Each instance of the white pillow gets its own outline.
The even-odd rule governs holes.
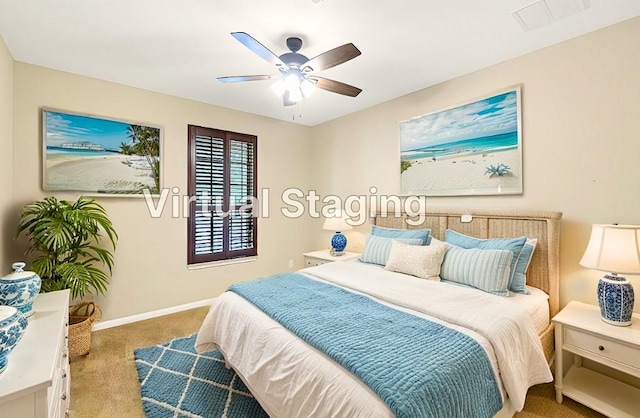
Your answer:
[[[430,239],[430,244],[428,245],[448,245],[447,243],[436,238],[431,236]]]
[[[411,275],[425,279],[439,281],[440,279],[440,271],[443,260],[447,250],[447,244],[439,245],[420,246],[410,245],[394,240],[392,243],[387,263],[384,268],[387,270]]]

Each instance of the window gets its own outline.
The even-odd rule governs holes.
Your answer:
[[[189,125],[189,160],[188,187],[191,198],[188,225],[188,263],[193,264],[253,256],[257,255],[257,219],[253,216],[257,208],[251,205],[257,195],[257,137],[255,136]]]

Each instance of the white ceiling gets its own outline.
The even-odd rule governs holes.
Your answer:
[[[531,31],[524,31],[510,13],[527,5],[533,0],[324,0],[316,4],[310,0],[0,0],[0,32],[15,60],[289,121],[311,126],[330,120],[618,22],[640,15],[640,0],[590,0],[591,7],[583,12]],[[318,74],[364,89],[358,97],[352,98],[320,90],[302,103],[302,118],[298,117],[298,107],[285,107],[269,88],[271,80],[229,84],[220,83],[215,78],[221,76],[277,73],[273,67],[230,36],[233,31],[247,32],[277,55],[287,52],[284,40],[290,36],[299,36],[304,42],[300,52],[310,58],[351,41],[362,52],[362,56]]]

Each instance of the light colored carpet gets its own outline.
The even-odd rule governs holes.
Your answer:
[[[163,343],[177,337],[181,337],[197,332],[209,308],[196,309],[99,331],[93,333],[91,350],[88,356],[71,359],[71,391],[70,418],[144,418],[138,379],[133,352],[137,348]]]
[[[191,310],[96,332],[93,335],[91,353],[87,356],[71,360],[71,393],[70,418],[144,418],[138,380],[133,353],[134,349],[158,344],[197,332],[207,312],[207,307]],[[548,417],[576,418],[585,417],[604,417],[566,397],[563,404],[556,404],[553,384],[535,386],[529,390],[524,410],[514,416],[519,418]]]

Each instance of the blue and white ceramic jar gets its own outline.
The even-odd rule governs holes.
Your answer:
[[[27,326],[28,322],[24,315],[17,308],[8,306],[0,306],[0,374],[4,371],[8,362],[8,355],[13,349],[22,337]]]
[[[333,236],[331,242],[332,247],[334,251],[335,252],[339,254],[343,253],[345,249],[347,244],[347,240],[345,236],[340,232],[336,232]]]
[[[634,291],[630,282],[624,277],[612,275],[606,275],[599,280],[597,292],[601,313],[603,321],[613,325],[622,326],[626,326],[631,325],[631,321],[634,304]]]
[[[12,306],[20,310],[25,317],[29,317],[33,314],[32,305],[40,290],[41,284],[41,280],[39,276],[33,272],[24,271],[25,263],[21,262],[17,262],[12,265],[15,271],[7,276],[0,278],[0,305]]]

